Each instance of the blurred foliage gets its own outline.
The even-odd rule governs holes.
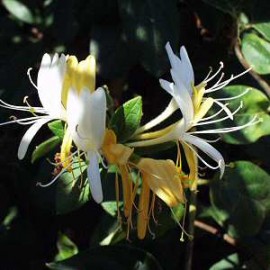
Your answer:
[[[219,234],[211,234],[199,229],[195,233],[194,269],[270,269],[270,240],[269,236],[270,216],[269,138],[270,130],[269,108],[270,82],[270,9],[268,0],[236,0],[162,1],[102,0],[98,1],[76,0],[2,0],[0,11],[0,93],[2,98],[10,103],[22,105],[24,96],[29,96],[30,105],[39,105],[35,88],[30,84],[26,73],[29,67],[33,67],[32,76],[34,83],[43,52],[75,54],[81,59],[90,52],[96,56],[98,65],[98,85],[107,84],[117,105],[121,105],[113,116],[110,124],[122,141],[129,139],[142,120],[142,110],[147,118],[158,114],[166,106],[168,98],[158,86],[158,78],[169,76],[169,67],[164,45],[168,40],[175,50],[183,43],[187,48],[194,66],[197,81],[205,76],[209,66],[217,65],[221,59],[226,65],[226,74],[242,72],[244,68],[252,67],[251,76],[247,74],[222,92],[228,97],[239,94],[246,89],[250,89],[246,95],[229,103],[229,108],[236,109],[243,102],[244,110],[235,116],[235,125],[243,124],[257,114],[263,121],[257,125],[232,134],[225,134],[218,145],[229,165],[222,181],[206,170],[204,178],[209,179],[209,185],[200,186],[198,195],[199,219],[217,229]],[[173,212],[157,200],[156,221],[151,224],[153,235],[139,242],[131,231],[131,243],[126,240],[125,223],[118,220],[114,188],[115,172],[113,168],[103,178],[105,202],[101,206],[92,203],[87,178],[81,178],[80,173],[85,170],[85,164],[79,160],[74,166],[74,175],[64,172],[56,183],[46,188],[36,187],[37,182],[47,183],[51,180],[54,166],[40,157],[49,154],[50,161],[55,163],[56,153],[60,152],[60,143],[65,128],[60,121],[50,123],[35,139],[32,156],[23,162],[17,162],[16,155],[18,144],[25,129],[21,126],[1,128],[0,147],[1,151],[0,210],[0,269],[119,269],[183,269],[188,236],[184,243],[180,242],[181,231],[178,223],[185,214],[184,207],[179,205]],[[158,150],[175,157],[174,145],[159,145]],[[236,246],[230,245],[221,239],[225,233],[236,240]],[[1,109],[1,121],[6,120],[10,113]],[[233,54],[239,46],[240,54]],[[124,103],[129,97],[134,99]],[[156,148],[151,152],[156,156]]]

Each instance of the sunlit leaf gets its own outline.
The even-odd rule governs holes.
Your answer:
[[[242,51],[245,58],[248,63],[254,70],[255,71],[260,74],[269,74],[270,72],[270,43],[265,40],[261,38],[257,35],[253,33],[248,33],[243,35],[242,42]]]
[[[268,22],[263,22],[265,23],[261,23],[253,24],[252,27],[253,27],[266,39],[269,41],[270,41],[270,23]]]
[[[214,264],[210,269],[210,270],[214,270],[235,269],[243,269],[245,268],[241,268],[242,263],[241,262],[238,254],[236,253],[234,253]]]
[[[52,131],[55,136],[57,136],[62,139],[64,136],[64,129],[63,122],[60,120],[55,120],[55,121],[48,123],[48,126],[51,131]]]
[[[61,233],[59,233],[57,244],[58,253],[55,257],[55,260],[58,261],[64,260],[69,258],[77,254],[78,253],[78,249],[75,243],[70,240],[65,234]]]
[[[123,142],[130,138],[136,130],[139,127],[142,116],[142,98],[139,96],[128,101],[118,108],[112,118],[110,123],[110,127],[114,130],[117,136],[117,138],[119,142]]]
[[[14,16],[19,20],[24,22],[26,23],[33,24],[34,22],[34,17],[30,9],[25,5],[19,1],[15,0],[3,0],[2,3],[7,10]]]

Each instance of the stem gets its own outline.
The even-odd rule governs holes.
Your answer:
[[[188,242],[186,248],[185,265],[184,269],[187,270],[191,270],[192,268],[193,251],[194,245],[195,220],[197,211],[197,195],[198,175],[198,160],[197,156],[193,152],[193,161],[194,163],[192,167],[190,166],[191,171],[190,172],[194,180],[190,188],[191,193],[190,195],[190,199],[188,209],[189,213],[188,214],[188,224],[187,233],[192,236],[193,236]]]
[[[197,191],[195,190],[191,190],[190,200],[188,208],[189,209],[188,220],[189,221],[188,224],[187,233],[192,236],[193,236],[187,243],[186,249],[185,264],[185,270],[191,270],[192,268],[193,251],[194,243],[194,238],[195,226],[194,226],[197,210]]]
[[[217,236],[223,239],[224,241],[233,246],[236,246],[237,243],[235,239],[229,235],[225,233],[226,234],[223,234],[216,228],[201,221],[195,220],[194,225],[195,223],[195,227],[199,228],[209,233]]]

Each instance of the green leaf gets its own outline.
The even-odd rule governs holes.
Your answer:
[[[89,183],[86,177],[86,170],[87,166],[84,161],[80,161],[73,165],[73,173],[68,172],[64,173],[57,182],[56,195],[56,214],[64,214],[74,210],[78,208],[84,204],[89,201],[90,195]]]
[[[221,270],[228,269],[226,270],[233,269],[245,269],[241,267],[241,261],[238,254],[236,253],[234,253],[214,264],[210,269],[211,270]]]
[[[102,208],[110,215],[114,217],[118,216],[117,215],[117,202],[115,201],[106,201],[101,203]],[[120,208],[123,204],[123,202],[119,202],[118,205]]]
[[[256,29],[266,40],[270,41],[270,23],[268,22],[266,23],[261,23],[253,24],[252,27]]]
[[[25,5],[19,1],[13,0],[3,0],[2,3],[7,10],[15,17],[19,20],[24,22],[26,23],[33,24],[34,22],[34,17],[30,9]]]
[[[58,237],[57,245],[58,253],[55,257],[55,260],[58,261],[67,259],[77,254],[78,253],[78,249],[75,243],[70,240],[65,234],[60,233]]]
[[[270,43],[261,38],[257,35],[253,33],[248,33],[243,35],[242,42],[242,51],[245,58],[248,63],[254,70],[255,71],[260,74],[269,74],[270,72]]]
[[[138,127],[139,127],[142,116],[142,98],[139,96],[130,100],[125,103],[120,107],[117,109],[110,122],[110,127],[113,129],[117,136],[117,140],[120,142],[124,142],[128,140],[134,133]]]
[[[161,270],[161,267],[153,255],[143,250],[132,247],[125,245],[118,245],[114,246],[106,246],[94,248],[87,251],[82,252],[76,255],[69,259],[59,262],[46,264],[50,269],[57,270],[75,270],[104,269],[110,269],[125,270],[129,269],[144,270]]]
[[[269,101],[267,97],[260,91],[254,88],[242,85],[231,85],[233,86],[226,87],[220,91],[217,91],[215,97],[220,98],[229,97],[233,97],[240,94],[249,89],[248,93],[238,99],[231,100],[228,107],[233,111],[240,105],[240,102],[243,102],[243,108],[239,112],[234,115],[234,120],[228,120],[220,122],[215,124],[215,128],[219,128],[237,126],[243,125],[249,122],[256,115],[262,121],[258,123],[249,127],[247,127],[239,131],[221,134],[221,137],[225,142],[233,144],[244,144],[251,143],[256,141],[263,136],[270,135],[270,117],[268,114],[269,105]]]
[[[211,183],[210,197],[213,208],[213,210],[218,214],[213,216],[220,225],[225,226],[229,233],[237,237],[246,236],[252,236],[257,234],[260,230],[267,214],[270,213],[270,177],[264,170],[250,162],[244,161],[237,161],[239,162],[232,163],[230,167],[226,169],[223,179],[221,180],[216,177]],[[223,216],[223,221],[218,217]]]
[[[63,122],[60,120],[55,120],[55,121],[48,123],[49,130],[50,129],[53,133],[53,134],[61,139],[64,137],[64,129]]]
[[[54,149],[61,141],[59,137],[55,136],[54,136],[49,139],[43,142],[37,146],[35,150],[34,150],[32,154],[31,161],[33,163],[37,160],[44,156]]]

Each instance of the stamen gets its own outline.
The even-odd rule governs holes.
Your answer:
[[[23,125],[27,125],[35,123],[37,120],[42,119],[49,119],[49,117],[43,116],[36,116],[34,117],[24,118],[20,119],[16,119],[2,123],[0,123],[0,126],[2,126],[15,123]]]
[[[170,210],[172,214],[172,216],[174,220],[181,229],[183,234],[184,233],[189,239],[192,239],[193,237],[192,235],[188,234],[186,230],[185,230],[183,225],[178,221],[178,218],[171,207],[170,206]],[[180,241],[184,241],[183,237],[182,236],[183,236],[181,233],[181,235]]]
[[[198,121],[198,122],[202,122],[208,120],[209,120],[216,117],[217,116],[222,112],[224,111],[224,108],[221,109],[216,113],[208,117],[203,118]],[[230,104],[228,103],[223,105],[225,106],[226,107]]]
[[[224,66],[223,62],[218,63],[220,64],[220,66],[218,70],[217,69],[216,73],[214,73],[211,77],[206,80],[202,81],[206,83],[210,81],[218,75],[223,68]]]
[[[27,71],[27,75],[31,84],[38,90],[38,89],[37,85],[33,82],[31,75],[31,72],[32,68],[29,68]]]
[[[55,182],[56,182],[56,180],[60,177],[66,172],[67,172],[67,170],[73,163],[71,164],[61,171],[61,173],[60,173],[48,183],[46,184],[42,184],[41,182],[37,182],[36,185],[37,186],[43,187],[43,188],[47,187],[51,185]]]
[[[117,213],[117,217],[120,222],[121,218],[119,206],[119,200],[120,202],[119,193],[120,195],[119,188],[119,183],[118,174],[116,171],[115,176],[115,185],[116,199]]]
[[[40,107],[31,107],[31,108],[24,106],[17,106],[4,102],[1,98],[0,101],[0,107],[1,107],[9,109],[21,111],[25,111],[29,112],[30,111],[35,110],[35,112],[46,114],[47,114],[46,110],[44,108]]]
[[[224,117],[219,119],[214,120],[206,121],[199,123],[198,123],[193,126],[199,126],[211,124],[221,122],[227,120],[228,118],[232,118],[228,115]],[[243,102],[241,100],[240,104],[236,110],[231,113],[232,116],[236,114],[243,106]]]
[[[203,83],[204,82],[208,79],[211,74],[213,70],[211,66],[209,67],[209,71],[205,78],[203,79]]]
[[[216,87],[212,87],[206,90],[205,93],[208,93],[216,91],[224,87],[231,82],[231,81],[236,79],[240,77],[249,72],[252,68],[250,68],[246,70],[239,74],[235,76],[232,74],[230,78],[226,80]]]
[[[232,97],[226,98],[221,98],[215,99],[219,101],[224,101],[233,100],[243,96],[247,94],[251,89],[249,88],[247,89],[242,93],[238,95]]]
[[[96,153],[98,155],[102,165],[104,169],[108,169],[108,165],[106,164],[103,158],[99,152],[97,150]]]
[[[53,162],[48,159],[47,160],[51,165],[58,166],[62,165],[69,160],[80,151],[78,150],[76,151],[70,155],[64,160],[56,163]],[[79,154],[78,157],[79,159],[83,154],[84,156],[84,152],[83,152]],[[73,164],[77,163],[78,162],[73,162]]]
[[[217,86],[218,86],[219,82],[220,83],[223,78],[225,74],[225,73],[222,72],[220,78],[218,80],[211,88],[213,88]]]
[[[233,120],[233,116],[229,108],[226,107],[228,106],[226,106],[222,103],[214,99],[213,100],[214,104],[215,103],[222,108],[223,108],[223,109],[229,117],[232,121]]]
[[[188,134],[203,134],[220,133],[227,133],[237,131],[249,126],[255,125],[256,124],[262,122],[262,119],[258,119],[257,115],[253,117],[251,121],[243,125],[234,127],[222,128],[218,129],[214,129],[198,131],[188,132]]]

